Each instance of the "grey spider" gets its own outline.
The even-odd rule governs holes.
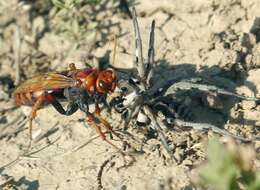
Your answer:
[[[211,130],[222,135],[232,137],[242,141],[248,141],[245,138],[234,135],[231,133],[212,124],[204,123],[198,123],[182,119],[182,117],[189,115],[189,111],[176,100],[174,95],[180,91],[198,90],[210,94],[220,94],[228,96],[232,96],[243,100],[256,101],[260,99],[253,97],[246,97],[229,91],[210,84],[202,84],[203,79],[199,78],[194,78],[178,81],[168,81],[167,85],[162,87],[157,85],[152,79],[155,75],[154,68],[154,59],[155,21],[152,21],[149,39],[149,46],[147,58],[147,62],[145,65],[143,58],[142,43],[135,8],[133,8],[132,12],[135,37],[135,57],[134,64],[138,74],[134,78],[130,78],[128,81],[124,80],[119,81],[120,90],[119,91],[119,96],[112,100],[112,104],[118,112],[122,113],[125,119],[125,126],[126,128],[131,120],[139,124],[147,125],[156,131],[163,145],[170,154],[172,151],[169,147],[166,140],[163,129],[170,125],[176,125],[182,127],[190,127],[199,130]]]

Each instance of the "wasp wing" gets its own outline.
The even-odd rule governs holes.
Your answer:
[[[41,90],[52,90],[61,89],[65,88],[72,87],[76,86],[77,82],[77,80],[60,73],[51,72],[49,73],[41,74],[36,76],[32,78],[27,80],[19,86],[18,87],[15,91],[15,93],[25,92],[29,92]]]

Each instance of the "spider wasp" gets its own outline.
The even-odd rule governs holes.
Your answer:
[[[60,114],[69,116],[76,112],[79,109],[84,112],[85,112],[89,121],[94,121],[94,127],[101,138],[113,146],[118,149],[114,144],[107,140],[100,127],[95,123],[97,122],[101,123],[106,129],[114,134],[111,126],[101,115],[101,110],[99,106],[100,103],[104,103],[107,96],[113,93],[117,84],[117,79],[115,70],[113,68],[103,69],[93,68],[77,69],[73,63],[71,63],[68,70],[60,72],[50,72],[37,75],[27,80],[18,86],[14,91],[15,101],[17,105],[28,105],[33,107],[29,119],[29,132],[30,140],[32,140],[32,121],[36,116],[38,110],[47,105],[52,105]],[[59,100],[64,99],[68,101],[67,109],[64,109]],[[95,103],[95,110],[92,114],[89,109],[89,103]],[[116,38],[114,38],[113,63],[115,62]]]

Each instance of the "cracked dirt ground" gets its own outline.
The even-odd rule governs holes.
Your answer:
[[[12,188],[39,189],[60,189],[64,190],[77,189],[100,189],[100,180],[104,189],[147,189],[151,190],[168,189],[195,189],[191,182],[196,169],[205,159],[205,148],[208,138],[213,134],[194,130],[185,130],[180,129],[167,131],[166,135],[174,151],[177,162],[170,160],[158,139],[154,138],[147,140],[148,136],[146,129],[129,126],[128,131],[130,135],[123,136],[132,146],[128,151],[135,155],[136,161],[133,165],[126,168],[117,169],[124,164],[121,156],[108,144],[97,138],[88,143],[96,134],[94,129],[90,127],[84,127],[84,114],[79,112],[69,117],[61,116],[51,107],[41,108],[33,125],[35,134],[41,130],[43,137],[33,144],[33,148],[30,156],[20,156],[28,144],[28,125],[25,121],[25,115],[31,111],[27,107],[13,108],[14,102],[5,92],[6,85],[1,84],[0,103],[1,116],[0,121],[0,173],[3,179],[4,174],[13,177],[16,185]],[[143,48],[146,56],[149,29],[152,19],[156,19],[155,42],[155,50],[156,74],[161,81],[169,77],[184,78],[198,76],[202,76],[217,85],[244,95],[260,97],[260,0],[248,0],[186,0],[144,0],[135,2],[143,43]],[[51,11],[37,12],[37,7],[25,1],[14,0],[10,1],[5,0],[0,3],[0,78],[10,77],[17,81],[16,64],[18,59],[21,66],[20,75],[22,81],[40,72],[67,69],[68,63],[73,62],[80,68],[86,67],[86,63],[94,66],[99,58],[107,59],[113,47],[112,41],[113,33],[118,35],[118,48],[116,58],[116,67],[128,69],[133,67],[134,42],[132,21],[112,11],[115,5],[108,3],[103,11],[96,13],[96,21],[100,23],[100,31],[95,34],[91,33],[78,40],[77,44],[54,30],[55,20]],[[193,94],[182,101],[190,104],[197,120],[201,122],[209,122],[225,128],[235,134],[249,138],[260,136],[260,106],[253,102],[241,101],[221,96],[221,106],[216,106],[210,109],[206,109],[203,100]],[[105,116],[115,129],[122,129],[119,113],[110,114],[103,112]],[[251,143],[256,152],[255,168],[260,169],[259,153],[260,145],[259,140]],[[17,34],[21,39],[20,49],[17,49]],[[111,141],[123,149],[122,144],[115,139]],[[20,32],[16,34],[18,26]],[[102,176],[99,175],[102,168]]]

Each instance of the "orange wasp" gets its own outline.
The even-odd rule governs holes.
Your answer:
[[[108,94],[110,94],[114,92],[116,85],[116,74],[114,69],[110,69],[102,70],[94,68],[81,69],[77,69],[73,63],[69,65],[69,70],[61,72],[51,72],[38,75],[24,82],[15,89],[15,101],[17,105],[31,105],[32,109],[29,121],[29,133],[31,141],[32,139],[32,122],[37,114],[37,110],[46,105],[51,105],[60,113],[68,116],[73,114],[79,109],[86,113],[88,118],[91,120],[97,120],[104,125],[105,128],[112,132],[112,128],[108,122],[100,116],[100,112],[99,103],[105,100]],[[94,125],[97,132],[103,140],[105,140],[114,147],[116,147],[106,139],[104,134],[98,125]],[[66,111],[59,101],[60,98],[64,98],[69,102]],[[90,113],[88,106],[90,102],[95,103],[95,113]],[[113,55],[113,64],[115,59],[116,39],[115,40]]]

